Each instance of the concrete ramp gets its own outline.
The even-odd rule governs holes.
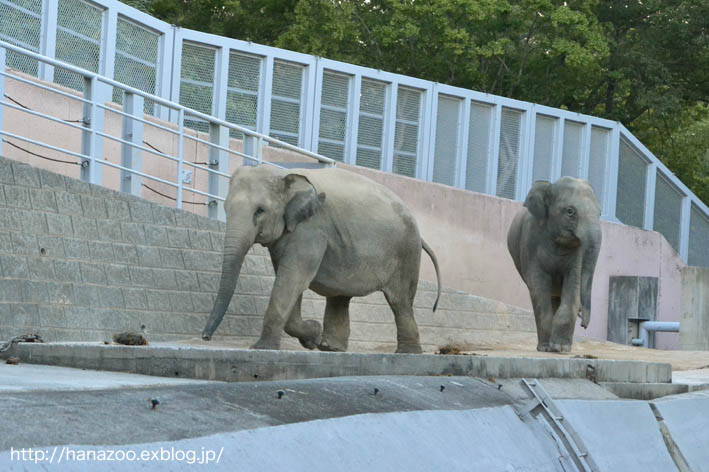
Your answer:
[[[709,390],[663,398],[652,403],[654,407],[665,423],[672,440],[681,454],[681,458],[692,471],[699,472],[709,472],[709,439],[706,434],[709,429]]]

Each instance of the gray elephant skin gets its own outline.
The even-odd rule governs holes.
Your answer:
[[[600,208],[592,188],[588,181],[571,177],[563,177],[553,184],[545,181],[535,182],[526,199],[523,208],[515,217],[509,229],[507,238],[508,248],[518,272],[528,287],[532,302],[536,325],[538,341],[537,351],[570,352],[577,315],[581,317],[581,326],[587,328],[590,321],[592,284],[594,272],[601,245]]]
[[[265,165],[254,167],[239,167],[232,176],[225,205],[227,219],[221,280],[214,306],[202,334],[202,339],[209,340],[221,321],[232,297],[245,255],[253,244],[258,243],[268,248],[275,272],[275,279],[260,338],[252,347],[256,349],[280,349],[282,331],[298,339],[304,348],[346,352],[350,331],[349,306],[351,298],[382,291],[393,312],[397,331],[397,353],[421,353],[418,327],[414,317],[413,302],[417,289],[422,247],[429,255],[436,270],[439,291],[433,310],[440,299],[440,274],[435,254],[421,238],[414,218],[401,199],[385,187],[357,174],[337,168],[287,170]],[[323,326],[317,320],[302,320],[301,315],[302,293],[309,288],[326,298]]]

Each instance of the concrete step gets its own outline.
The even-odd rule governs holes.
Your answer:
[[[695,385],[682,383],[642,383],[620,382],[600,382],[601,387],[602,386],[620,398],[640,400],[651,400],[670,395],[674,395],[703,390],[709,390],[709,384],[699,384]]]

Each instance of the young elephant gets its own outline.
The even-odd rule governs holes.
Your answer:
[[[351,297],[382,291],[394,314],[397,331],[397,353],[421,353],[419,334],[413,311],[413,302],[418,283],[421,249],[425,250],[433,261],[438,279],[438,298],[441,287],[436,257],[420,236],[415,220],[402,201],[390,190],[358,174],[335,168],[311,170],[299,169],[294,173],[267,165],[255,167],[240,167],[233,173],[225,205],[227,221],[221,282],[214,306],[202,334],[203,340],[209,340],[221,321],[232,297],[244,257],[255,242],[268,248],[276,275],[271,297],[264,318],[261,337],[252,347],[258,349],[279,349],[282,330],[297,338],[305,348],[332,351],[346,351],[350,332],[349,305]],[[323,327],[316,320],[301,320],[302,293],[308,288],[325,297],[326,303]]]
[[[581,325],[586,328],[590,322],[592,281],[601,244],[600,209],[592,188],[586,180],[569,177],[563,177],[554,184],[541,180],[534,184],[527,197],[522,210],[515,217],[510,227],[507,238],[508,248],[520,275],[528,287],[532,301],[538,337],[537,351],[567,352],[571,350],[573,334],[577,315],[582,317]]]

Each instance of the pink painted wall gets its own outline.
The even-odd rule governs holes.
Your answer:
[[[506,246],[507,230],[515,214],[522,209],[522,203],[359,167],[340,166],[367,176],[389,187],[407,203],[417,218],[422,235],[435,251],[440,263],[445,286],[531,310],[528,292],[516,271]],[[592,318],[588,331],[577,326],[576,335],[606,340],[609,277],[616,275],[652,276],[659,278],[658,319],[664,321],[679,321],[683,261],[659,233],[603,221],[603,242],[594,280],[592,303]],[[81,132],[15,110],[5,109],[5,126],[8,131],[80,152]],[[82,117],[81,103],[9,79],[6,84],[6,94],[27,106],[64,119],[74,120]],[[79,166],[56,163],[33,157],[4,143],[3,155],[73,177],[79,177]],[[143,152],[143,171],[170,180],[175,180],[176,165],[165,159]],[[164,152],[176,155],[177,138],[165,131],[146,125],[143,139]],[[207,161],[207,146],[187,141],[184,158],[193,162]],[[264,152],[265,159],[273,161],[301,161],[305,159],[281,150],[266,148]],[[679,336],[675,333],[658,333],[657,347],[675,349],[679,348]],[[108,134],[120,136],[122,117],[107,111],[105,129]],[[205,215],[204,197],[185,191],[185,199],[201,204],[185,204],[183,208]],[[104,140],[104,156],[112,162],[120,163],[120,143]],[[104,186],[119,189],[119,174],[117,170],[104,168]],[[47,156],[67,160],[77,159],[17,141],[23,147]],[[435,280],[433,266],[425,255],[422,264],[422,279]],[[144,188],[143,198],[173,206],[174,202]],[[193,186],[206,190],[207,175],[202,171],[195,171]],[[175,190],[166,185],[145,180],[148,185],[165,194],[175,196]],[[241,164],[239,157],[230,159],[231,170]],[[232,139],[230,148],[240,150],[242,142]],[[165,126],[174,126],[159,120],[153,120]]]

